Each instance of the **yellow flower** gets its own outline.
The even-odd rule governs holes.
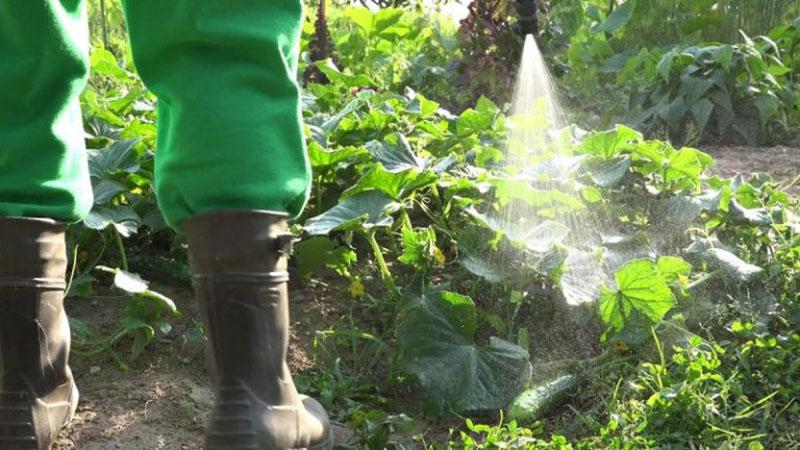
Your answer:
[[[620,340],[615,340],[612,344],[612,348],[614,352],[619,353],[623,353],[629,350],[629,346],[624,341]]]
[[[678,281],[679,285],[683,288],[686,288],[689,284],[690,281],[688,277],[684,275],[678,275]]]
[[[444,265],[446,261],[446,257],[438,246],[433,247],[433,257],[435,261],[438,266],[442,266]]]
[[[365,289],[363,284],[359,278],[353,280],[348,288],[348,292],[352,298],[362,298],[365,293]]]

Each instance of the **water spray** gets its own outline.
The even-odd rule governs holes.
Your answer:
[[[537,0],[514,0],[517,16],[514,28],[524,43],[508,121],[509,128],[506,147],[506,162],[513,181],[527,184],[545,196],[552,192],[570,198],[581,199],[579,176],[581,156],[573,154],[564,142],[572,143],[576,138],[559,100],[556,87],[536,40],[539,31],[538,12],[541,5]],[[561,279],[565,304],[557,323],[553,323],[568,345],[579,344],[581,335],[593,331],[585,329],[585,322],[591,319],[590,306],[599,296],[600,287],[609,281],[593,248],[598,242],[601,218],[598,212],[576,206],[559,211],[554,198],[550,217],[538,215],[542,205],[534,206],[523,201],[511,201],[498,211],[501,221],[522,230],[533,230],[554,223],[560,224],[561,241],[570,245],[565,250]],[[526,423],[538,420],[585,386],[596,373],[624,362],[627,358],[613,350],[588,358],[571,358],[534,364],[535,385],[520,394],[507,411],[511,418]],[[542,257],[533,253],[532,258]]]

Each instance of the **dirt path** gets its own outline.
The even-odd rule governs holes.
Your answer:
[[[189,291],[165,292],[174,299],[185,315],[178,321],[170,338],[155,343],[125,371],[110,356],[90,357],[73,354],[72,365],[81,393],[81,402],[72,428],[64,431],[53,450],[105,450],[202,449],[203,427],[213,405],[213,392],[205,367],[202,343],[186,341],[182,337],[198,317]],[[292,315],[294,319],[290,365],[295,373],[309,368],[311,364],[308,354],[313,331],[333,322],[339,317],[332,299],[321,289],[293,291]],[[100,297],[88,299],[69,299],[68,311],[72,317],[85,322],[94,332],[108,334],[114,330],[121,316],[125,301],[124,297]]]
[[[715,172],[726,177],[731,177],[739,173],[746,175],[757,172],[769,172],[777,179],[789,183],[796,179],[800,174],[800,148],[780,147],[763,148],[747,147],[712,147],[703,149],[716,158],[717,162]],[[790,188],[791,192],[800,195],[800,181]]]

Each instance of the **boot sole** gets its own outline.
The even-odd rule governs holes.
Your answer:
[[[331,431],[325,441],[321,443],[306,449],[293,449],[296,450],[332,450],[334,443],[334,436],[332,431]]]
[[[305,447],[298,447],[287,449],[288,450],[332,450],[334,443],[334,437],[332,433],[321,443],[317,444],[313,446]],[[266,450],[256,445],[230,446],[220,447],[209,446],[208,448],[212,450],[218,449],[221,450],[233,450],[237,449],[246,450]],[[272,448],[267,450],[273,450]]]

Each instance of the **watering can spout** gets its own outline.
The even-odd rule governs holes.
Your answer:
[[[522,38],[525,38],[528,34],[535,36],[539,33],[538,12],[539,7],[538,0],[514,0],[514,3],[518,18],[516,26]]]

